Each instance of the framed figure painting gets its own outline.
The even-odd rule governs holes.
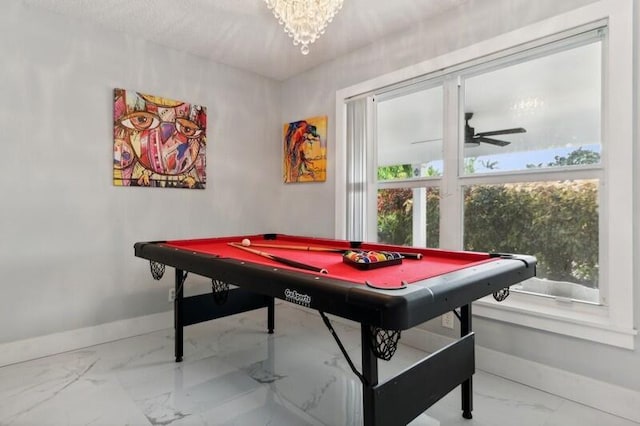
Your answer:
[[[113,180],[115,186],[135,186],[204,189],[206,184],[206,136],[207,116],[206,107],[185,102],[123,89],[114,89],[114,111]]]
[[[326,178],[326,150],[327,116],[319,116],[285,124],[283,128],[284,145],[284,158],[283,171],[285,183],[306,182],[324,182]]]

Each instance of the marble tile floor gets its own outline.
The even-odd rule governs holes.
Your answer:
[[[269,336],[266,332],[266,310],[259,310],[185,328],[185,354],[183,363],[175,363],[173,357],[173,330],[169,329],[66,353],[0,368],[0,425],[56,426],[61,425],[168,425],[289,426],[322,425],[348,426],[362,424],[360,383],[351,371],[318,314],[304,311],[285,303],[276,306],[276,334]],[[412,426],[462,425],[467,426],[574,426],[630,426],[639,424],[479,371],[474,376],[474,419],[466,420],[461,417],[459,389],[455,390],[413,421]],[[379,362],[381,380],[413,363],[423,355],[420,351],[401,345],[391,362]],[[334,326],[359,369],[359,328],[334,321]]]

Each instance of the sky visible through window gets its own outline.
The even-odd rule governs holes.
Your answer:
[[[505,172],[521,170],[526,170],[528,165],[532,165],[546,167],[549,163],[554,163],[557,157],[566,157],[572,152],[580,149],[601,154],[601,144],[586,144],[588,145],[561,147],[556,147],[542,150],[500,154],[483,155],[476,157],[472,156],[472,148],[467,151],[466,155],[466,159],[475,158],[474,167],[473,173],[482,173]],[[443,160],[436,160],[426,163],[423,170],[430,169],[435,170],[441,174],[443,173]]]

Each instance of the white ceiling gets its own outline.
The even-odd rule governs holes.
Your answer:
[[[28,5],[38,7],[102,26],[108,29],[129,34],[222,63],[278,80],[283,80],[354,50],[370,44],[381,38],[404,30],[421,21],[429,19],[463,3],[468,0],[344,0],[343,8],[318,41],[313,44],[309,55],[304,56],[285,33],[263,0],[22,0]]]

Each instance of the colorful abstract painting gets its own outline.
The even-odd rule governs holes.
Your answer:
[[[285,124],[283,129],[284,143],[284,183],[305,182],[321,182],[326,180],[326,150],[327,116],[320,116]]]
[[[206,107],[189,103],[123,89],[114,89],[114,134],[113,181],[115,186],[135,186],[204,189],[206,184],[206,134],[207,118]]]

